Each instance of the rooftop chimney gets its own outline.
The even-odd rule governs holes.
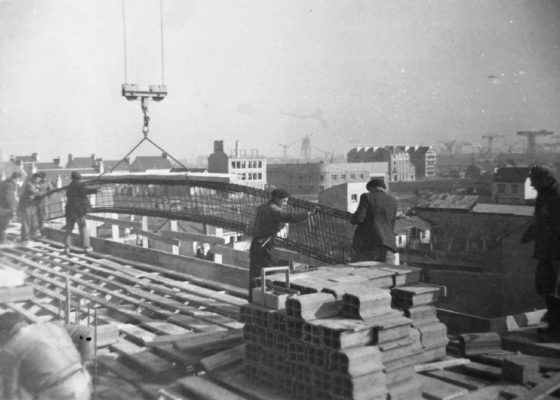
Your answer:
[[[239,140],[236,140],[235,145],[235,157],[239,157],[240,153],[239,155]]]
[[[68,162],[72,162],[73,160],[73,156],[70,152],[68,155]]]
[[[214,152],[223,152],[223,140],[217,140],[215,141],[214,142]]]
[[[61,165],[61,161],[60,157],[56,157],[58,158],[53,158],[53,164],[58,167]]]
[[[163,152],[161,155],[162,158],[167,159],[168,155],[166,152]]]
[[[38,162],[39,161],[38,157],[38,153],[32,153],[31,155],[32,159],[34,162]]]

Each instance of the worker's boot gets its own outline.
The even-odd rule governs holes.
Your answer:
[[[547,328],[538,330],[539,337],[540,341],[545,342],[560,342],[560,297],[551,294],[547,296],[546,300],[548,325]]]

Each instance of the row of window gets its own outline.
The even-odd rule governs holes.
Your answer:
[[[338,175],[336,174],[332,174],[331,177],[332,180],[336,180],[338,179]],[[350,179],[356,179],[357,175],[358,174],[351,174],[349,175]],[[341,180],[345,180],[347,176],[346,174],[341,174],[340,177]],[[365,179],[365,174],[359,174],[359,179]],[[321,180],[323,180],[323,175],[321,175]]]
[[[231,168],[235,169],[246,168],[262,168],[262,161],[247,161],[249,162],[241,161],[231,161]]]
[[[241,180],[261,180],[262,178],[262,173],[241,173],[240,176],[241,176]]]
[[[498,193],[506,193],[506,184],[497,184],[497,189]],[[511,193],[518,194],[516,193],[520,193],[519,190],[519,185],[517,184],[512,184],[511,187]]]

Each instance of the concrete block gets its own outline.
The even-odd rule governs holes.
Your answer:
[[[329,366],[333,372],[341,374],[347,374],[351,376],[356,377],[369,374],[383,370],[382,355],[378,347],[376,346],[362,346],[339,350],[335,352],[331,352]]]
[[[277,332],[285,333],[286,329],[286,310],[281,310],[273,313],[269,316],[268,323],[269,321],[268,328],[273,330]]]
[[[388,290],[376,288],[368,288],[364,287],[358,288],[355,287],[343,295],[342,315],[351,318],[369,319],[383,314],[391,309],[391,296]]]
[[[519,354],[507,359],[503,360],[501,364],[502,372],[502,378],[515,383],[525,385],[529,380],[530,376],[539,372],[539,363],[534,357]]]
[[[321,339],[321,328],[316,325],[305,323],[304,322],[302,330],[302,335],[301,340],[307,344],[316,346],[320,346],[322,344]]]
[[[374,325],[365,321],[340,318],[328,318],[309,321],[306,323],[317,326],[321,329],[321,342],[323,346],[333,349],[343,349],[358,346],[362,346],[374,344],[376,336],[376,329]]]
[[[315,346],[306,346],[307,350],[307,358],[309,365],[310,365],[316,368],[325,370],[329,368],[330,351],[326,348]]]
[[[293,341],[288,343],[288,354],[287,359],[292,363],[303,364],[307,364],[307,348],[302,342]]]
[[[288,337],[292,340],[300,340],[302,336],[302,333],[304,321],[303,320],[287,317],[286,318],[286,333]]]
[[[338,311],[335,302],[334,296],[328,293],[318,292],[320,293],[314,293],[290,297],[286,300],[286,306],[287,316],[289,317],[302,319],[307,321],[322,318],[327,318],[337,315]]]
[[[313,377],[313,386],[315,391],[328,392],[332,390],[331,374],[327,371],[321,368],[314,368],[312,373]]]
[[[439,298],[441,287],[436,287],[424,284],[417,284],[412,286],[402,286],[393,288],[392,293],[394,306],[401,308],[408,308],[421,305],[434,304]]]
[[[384,373],[380,371],[357,377],[341,374],[331,373],[332,387],[332,391],[335,396],[354,399],[363,399],[381,396],[387,393]]]

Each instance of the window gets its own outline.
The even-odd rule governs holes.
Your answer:
[[[360,179],[364,179],[364,174],[360,174]]]
[[[246,179],[246,174],[244,173],[241,174],[241,179],[244,180]]]
[[[518,184],[512,184],[512,193],[516,193],[515,194],[519,193],[519,188]]]
[[[332,180],[337,180],[337,178],[338,178],[336,174],[333,174],[331,177]]]
[[[249,173],[247,174],[248,180],[252,180],[253,178],[253,177],[252,173]]]
[[[262,173],[258,173],[258,179],[261,180],[262,178]]]
[[[258,161],[258,168],[262,168],[262,161]]]
[[[241,168],[241,163],[242,162],[238,161],[236,163],[237,168]]]
[[[356,202],[357,200],[357,194],[351,194],[351,200],[352,202]]]
[[[505,193],[506,189],[505,191],[506,185],[504,184],[498,184],[497,187],[498,193]]]
[[[236,164],[233,160],[231,163],[231,167],[234,168],[235,168],[235,164]]]
[[[346,175],[344,174],[342,174],[341,177],[341,179],[345,180],[346,179]]]
[[[248,164],[248,168],[253,168],[253,164],[252,161],[249,161]]]
[[[350,174],[350,179],[355,179],[356,177],[356,175],[354,174]]]
[[[324,176],[322,173],[320,176],[320,181],[323,181],[324,180]]]
[[[246,168],[246,164],[244,160],[241,164],[241,168]]]

